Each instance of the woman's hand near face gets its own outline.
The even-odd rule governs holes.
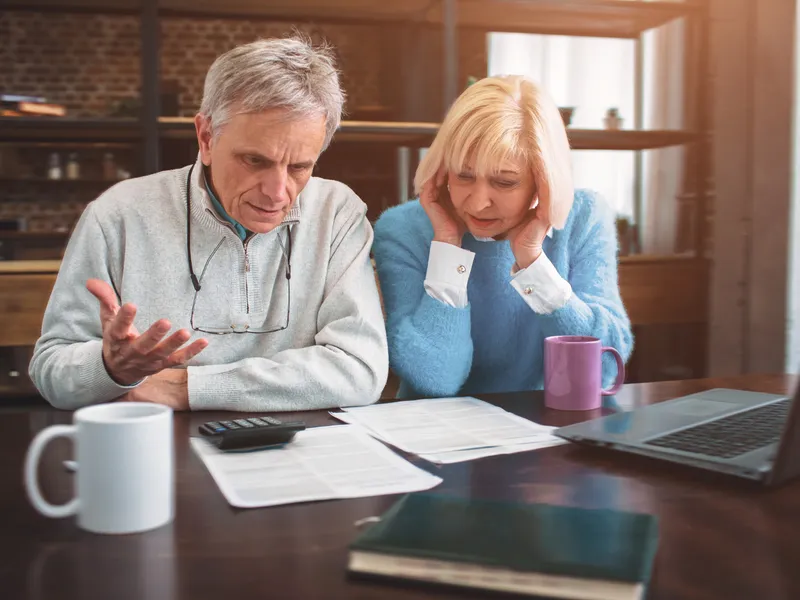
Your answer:
[[[527,215],[519,225],[510,230],[507,236],[519,269],[525,269],[538,259],[542,252],[542,245],[550,226],[546,216],[546,211],[540,211],[538,206],[529,210]]]
[[[447,172],[441,168],[434,178],[425,183],[420,194],[420,203],[425,211],[434,229],[434,241],[444,242],[457,246],[461,246],[463,236],[466,231],[466,226],[456,214],[446,187]]]

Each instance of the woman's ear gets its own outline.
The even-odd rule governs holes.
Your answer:
[[[546,176],[540,179],[537,183],[538,185],[537,196],[539,203],[537,209],[542,219],[548,222],[552,225],[554,222],[554,218],[559,216],[553,214],[553,207],[550,183]]]
[[[549,198],[543,194],[537,193],[532,204],[532,209],[535,209],[538,218],[550,222],[552,216],[550,210],[550,205]]]

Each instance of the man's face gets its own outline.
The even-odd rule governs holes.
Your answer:
[[[234,115],[213,137],[206,116],[197,115],[195,121],[202,162],[208,168],[215,193],[228,215],[252,232],[266,233],[278,226],[289,212],[311,176],[313,168],[321,152],[326,133],[324,116],[298,117],[281,108],[258,113]]]

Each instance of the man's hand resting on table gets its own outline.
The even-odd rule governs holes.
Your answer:
[[[147,377],[151,378],[127,394],[125,400],[146,401],[169,405],[176,409],[188,409],[187,374],[185,370],[172,368],[183,365],[209,345],[206,339],[199,339],[182,348],[192,335],[184,328],[163,339],[171,327],[169,321],[162,319],[153,324],[148,330],[140,335],[133,324],[137,308],[131,304],[119,305],[114,291],[108,283],[94,278],[87,282],[87,289],[100,301],[100,316],[103,334],[103,360],[109,376],[120,385],[133,385]]]
[[[189,410],[188,375],[186,369],[165,369],[149,377],[140,385],[118,399],[122,401],[147,402],[165,405],[177,411]]]

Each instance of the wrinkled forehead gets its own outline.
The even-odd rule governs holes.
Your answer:
[[[237,151],[246,151],[261,154],[275,161],[286,160],[290,162],[316,160],[320,154],[326,133],[324,115],[294,115],[286,111],[264,111],[256,113],[239,113],[230,118],[220,133],[220,141]]]

